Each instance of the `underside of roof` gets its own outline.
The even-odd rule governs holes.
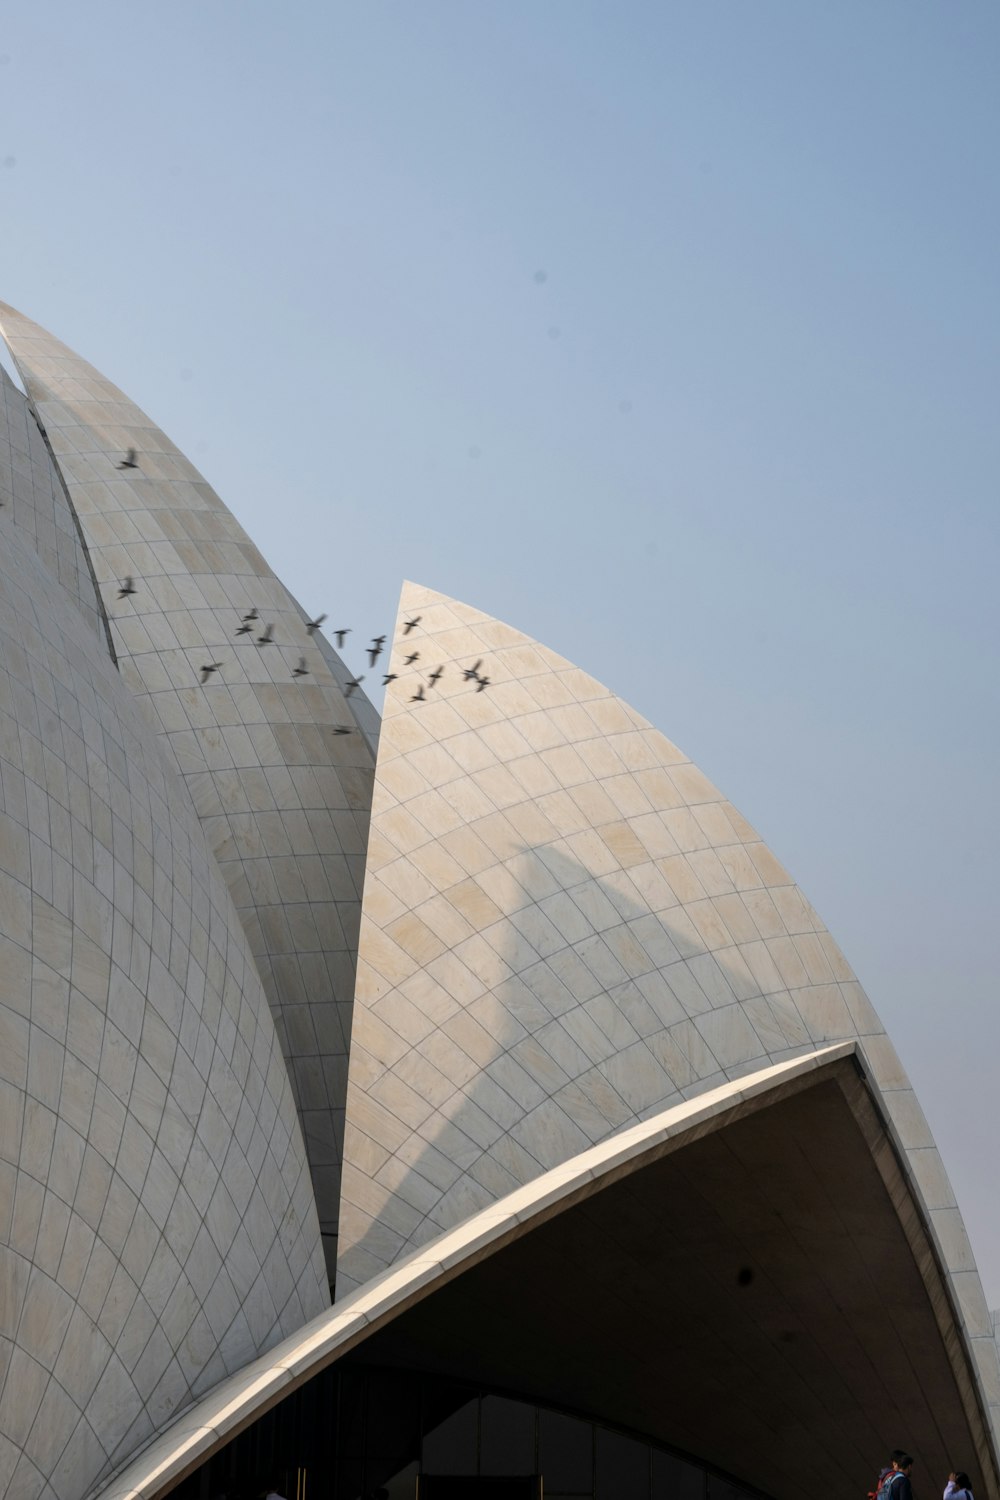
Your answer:
[[[962,1466],[975,1472],[981,1494],[1000,1496],[992,1437],[975,1365],[907,1167],[859,1052],[851,1043],[768,1069],[689,1101],[582,1154],[428,1245],[324,1316],[192,1412],[105,1492],[106,1500],[156,1499],[254,1419],[334,1360],[345,1357],[478,1381],[616,1423],[691,1453],[780,1500],[801,1494],[803,1470],[817,1469],[825,1494],[850,1500],[870,1485],[873,1467],[894,1444],[907,1445],[928,1477]]]

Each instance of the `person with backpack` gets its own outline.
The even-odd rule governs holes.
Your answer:
[[[913,1458],[903,1450],[894,1450],[890,1469],[884,1472],[876,1493],[877,1500],[912,1500],[912,1492],[910,1480],[910,1474],[913,1464]]]
[[[953,1471],[949,1476],[944,1492],[944,1500],[974,1500],[969,1476],[963,1471]]]
[[[900,1465],[904,1459],[912,1466],[912,1461],[906,1451],[901,1449],[895,1449],[890,1456],[890,1462],[880,1470],[874,1490],[868,1492],[867,1500],[888,1500],[887,1481],[900,1471]]]

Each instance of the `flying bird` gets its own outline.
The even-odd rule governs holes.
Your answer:
[[[119,589],[118,598],[122,599],[128,596],[136,593],[132,576],[127,576],[122,582]]]
[[[274,634],[273,636],[274,627],[273,623],[269,623],[262,634],[257,639],[257,644],[261,646],[274,643]]]
[[[251,633],[258,618],[258,612],[255,606],[250,612],[242,617],[242,622],[236,633],[237,636]]]
[[[382,686],[386,686],[397,679],[398,674],[391,673],[384,675],[382,682]]]
[[[436,684],[444,674],[444,669],[442,666],[438,666],[433,672],[429,674],[429,682],[432,687],[436,685]]]
[[[370,666],[374,666],[378,657],[382,652],[383,647],[386,637],[383,635],[372,639],[372,645],[368,649],[368,653],[370,662]]]
[[[119,462],[116,467],[119,469],[134,469],[138,467],[137,460],[137,452],[135,448],[128,448],[126,458]]]
[[[339,629],[334,632],[338,649],[342,649],[344,645],[344,639],[348,633],[352,633],[349,627],[344,629]]]
[[[466,682],[473,679],[478,679],[478,670],[482,664],[482,657],[472,667],[463,668],[463,677]]]
[[[476,691],[481,693],[490,683],[490,679],[487,677],[483,677],[478,679]]]
[[[207,682],[210,676],[221,669],[222,663],[215,662],[201,666],[201,681],[203,685]]]
[[[422,701],[426,701],[425,698],[424,688],[422,683],[411,697],[410,702]]]
[[[333,726],[333,733],[339,736],[348,735],[353,732],[350,727],[337,725],[338,726]]]
[[[309,674],[304,657],[300,657],[298,666],[293,669],[292,677],[300,677]]]
[[[318,630],[326,619],[328,614],[324,613],[319,616],[316,620],[306,622],[307,633],[311,634]]]
[[[364,676],[360,676],[359,678],[351,680],[347,684],[344,691],[345,698],[349,698],[355,689],[359,687],[364,680]]]
[[[410,666],[419,660],[419,653],[415,652],[404,659],[404,665]]]
[[[407,620],[404,625],[403,634],[404,636],[409,634],[411,630],[418,626],[423,616],[417,616],[411,620]]]

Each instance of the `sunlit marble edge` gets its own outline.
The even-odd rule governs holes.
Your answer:
[[[676,1105],[650,1120],[631,1126],[526,1184],[395,1264],[218,1387],[161,1434],[110,1481],[90,1493],[101,1500],[152,1500],[301,1383],[421,1297],[435,1284],[450,1278],[556,1210],[566,1209],[598,1181],[605,1186],[620,1172],[635,1170],[661,1147],[766,1092],[855,1055],[863,1055],[861,1046],[854,1040],[828,1046],[730,1082]]]

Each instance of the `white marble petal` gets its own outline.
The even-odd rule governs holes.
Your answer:
[[[314,1316],[326,1302],[325,1265],[306,1158],[284,1060],[245,933],[185,787],[112,662],[93,590],[73,532],[36,505],[37,529],[18,498],[0,510],[0,1341],[0,1492],[77,1500],[192,1400]],[[44,450],[34,463],[36,490],[51,512],[65,506],[55,475],[39,486]],[[27,404],[10,386],[4,392],[8,414]]]
[[[347,1063],[360,903],[378,717],[360,689],[344,695],[351,674],[321,633],[306,632],[306,614],[275,576],[253,543],[198,471],[144,413],[87,363],[27,318],[0,303],[0,326],[43,425],[86,540],[124,678],[159,732],[188,787],[243,921],[273,1011],[295,1091],[332,1267],[337,1220]],[[250,632],[235,634],[252,609],[257,613]],[[203,684],[201,666],[217,662],[221,665]],[[126,578],[135,592],[118,597]],[[270,625],[273,641],[259,644]],[[308,675],[295,677],[301,659]]]
[[[401,598],[378,757],[359,952],[342,1195],[338,1297],[511,1191],[626,1127],[727,1082],[826,1044],[859,1038],[894,1126],[905,1141],[920,1110],[899,1059],[842,953],[791,878],[749,824],[674,744],[584,671],[512,628],[431,589],[406,583]],[[942,1162],[928,1135],[918,1135],[906,1149],[929,1216],[955,1207]],[[965,1297],[967,1244],[951,1236],[939,1242],[955,1295]],[[996,1361],[989,1328],[969,1325],[974,1345],[988,1367]]]

